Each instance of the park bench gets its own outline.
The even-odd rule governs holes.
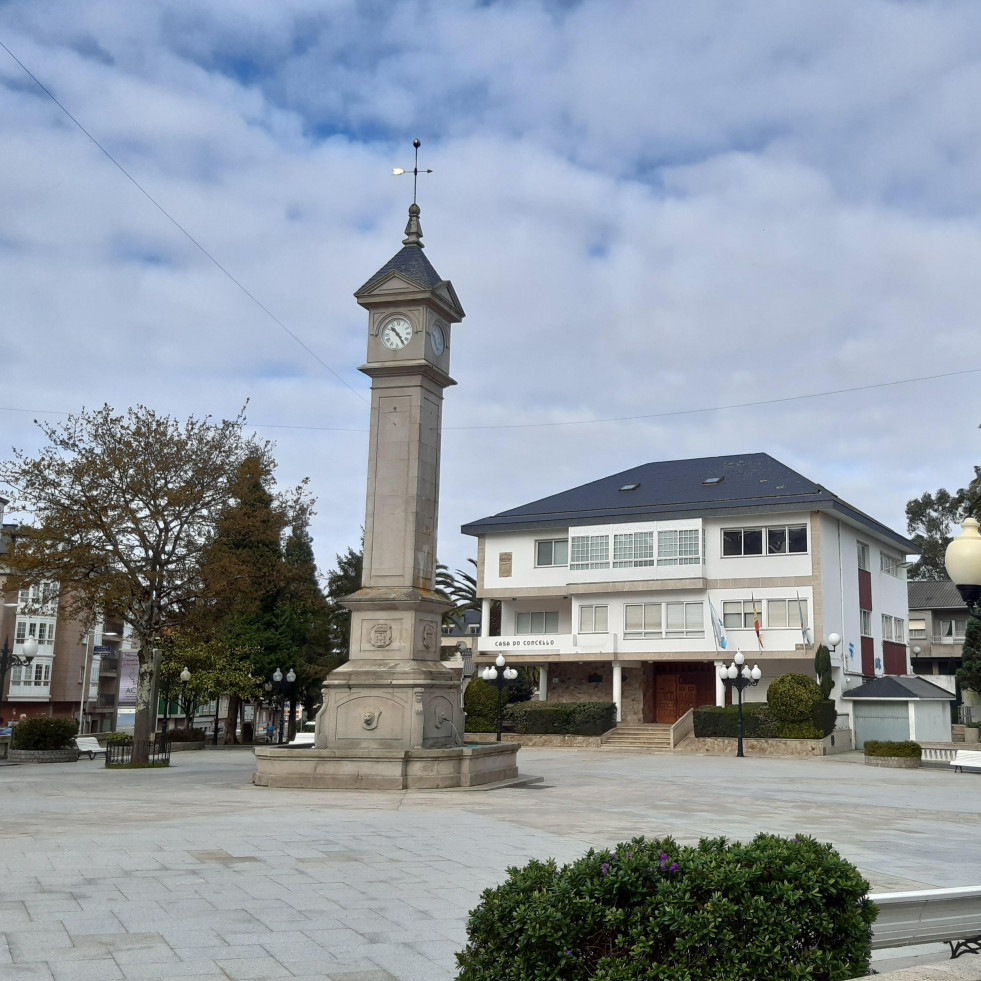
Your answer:
[[[90,760],[95,758],[96,754],[106,755],[106,749],[100,745],[95,736],[76,736],[75,741],[80,756],[87,753]]]
[[[315,732],[297,732],[292,741],[287,744],[288,747],[313,747],[315,739]]]
[[[904,892],[870,894],[869,898],[878,906],[879,914],[873,926],[872,949],[879,949],[939,942],[949,944],[952,959],[964,953],[981,953],[981,887],[956,887]]]
[[[975,750],[962,750],[958,749],[949,764],[954,767],[956,772],[965,768],[972,769],[981,769],[981,751]]]

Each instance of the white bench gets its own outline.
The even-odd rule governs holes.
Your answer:
[[[310,747],[314,745],[315,737],[315,732],[297,732],[292,741],[287,744],[288,747]]]
[[[956,772],[965,768],[972,769],[981,769],[981,751],[975,750],[962,750],[958,749],[949,764],[954,767]]]
[[[86,752],[89,756],[89,760],[94,759],[97,754],[106,755],[106,749],[100,745],[95,736],[76,736],[75,740],[80,756]]]
[[[981,953],[981,887],[956,887],[906,892],[870,894],[868,898],[877,904],[879,912],[873,927],[872,948],[878,949],[938,942],[949,943],[952,959],[966,952]]]

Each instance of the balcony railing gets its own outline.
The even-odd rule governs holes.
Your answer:
[[[116,694],[99,693],[98,697],[98,701],[97,703],[99,707],[114,707],[116,703]]]
[[[932,639],[932,643],[937,644],[963,644],[965,639],[965,635],[956,635],[952,636],[946,635],[933,635]]]

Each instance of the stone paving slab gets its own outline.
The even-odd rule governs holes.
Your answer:
[[[503,881],[507,866],[549,856],[563,862],[636,835],[673,835],[684,844],[715,835],[747,839],[761,831],[788,834],[804,832],[829,841],[861,868],[875,890],[979,884],[981,873],[981,778],[938,770],[884,770],[856,766],[850,758],[791,760],[679,756],[536,748],[521,750],[521,769],[543,776],[545,782],[482,794],[277,790],[251,786],[252,758],[246,753],[181,754],[168,770],[107,771],[98,762],[0,768],[0,981],[106,981],[294,979],[333,981],[452,981],[468,915],[485,888]],[[891,951],[881,967],[946,957],[946,948]]]

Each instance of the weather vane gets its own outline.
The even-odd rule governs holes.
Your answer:
[[[393,176],[400,176],[410,172],[413,174],[413,204],[416,204],[418,175],[421,173],[429,174],[434,172],[430,169],[420,170],[418,166],[418,155],[421,142],[419,139],[414,139],[412,144],[415,149],[415,163],[412,171],[407,171],[402,168],[393,168]]]

